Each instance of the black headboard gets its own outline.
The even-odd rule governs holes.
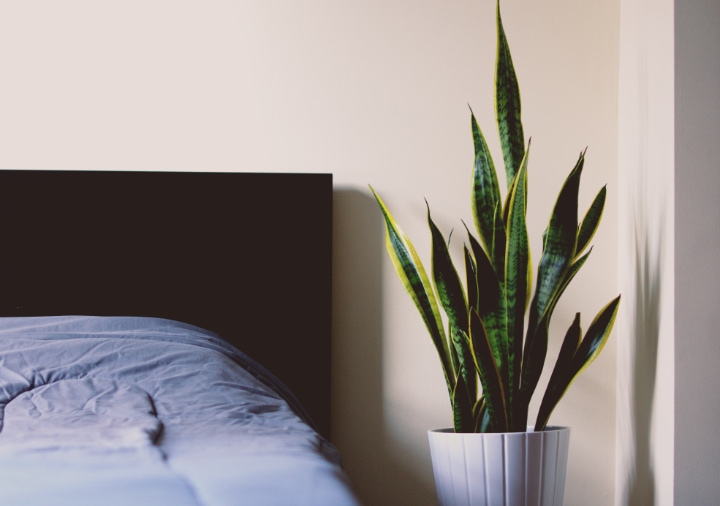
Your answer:
[[[187,322],[216,332],[279,376],[298,396],[324,435],[329,435],[332,184],[331,174],[293,174],[65,171],[0,171],[0,266],[0,316],[62,315],[66,314],[155,316]]]

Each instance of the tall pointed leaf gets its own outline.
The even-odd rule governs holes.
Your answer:
[[[463,250],[465,263],[467,292],[468,310],[476,309],[477,310],[479,302],[478,293],[478,288],[477,269],[475,261],[467,246],[464,246]]]
[[[530,309],[529,321],[525,343],[522,386],[526,399],[531,395],[542,371],[547,348],[548,328],[553,307],[565,285],[567,273],[571,266],[576,254],[578,199],[580,179],[584,162],[584,153],[581,153],[577,163],[564,182],[553,209],[549,223],[543,235],[543,251],[538,268],[538,280],[535,293]]]
[[[525,314],[529,282],[528,275],[530,265],[529,258],[529,242],[525,216],[526,212],[527,158],[527,153],[511,187],[509,203],[505,273],[505,294],[506,298],[508,353],[510,385],[510,390],[507,394],[511,402],[519,393]],[[523,426],[520,430],[526,430]]]
[[[473,408],[477,395],[476,386],[472,393],[465,379],[467,375],[464,364],[460,364],[456,379],[455,388],[452,394],[451,401],[452,405],[454,430],[459,433],[474,432],[475,427],[475,423],[473,415]],[[472,361],[469,365],[473,370],[474,375],[475,368]],[[475,383],[475,378],[473,375],[473,383]],[[466,336],[462,337],[467,340]]]
[[[576,254],[581,253],[588,245],[595,233],[599,225],[603,212],[606,195],[606,186],[603,186],[595,198],[582,221],[578,233]]]
[[[578,199],[580,179],[585,158],[581,155],[572,171],[566,179],[557,198],[544,238],[544,247],[538,269],[537,286],[530,313],[529,333],[530,345],[532,342],[532,333],[547,307],[562,280],[564,274],[575,257],[578,222]]]
[[[569,362],[565,370],[556,376],[556,381],[548,386],[540,407],[536,423],[536,430],[544,430],[551,414],[557,404],[577,376],[597,357],[607,341],[615,321],[620,300],[620,295],[605,306],[594,319],[573,357]]]
[[[495,108],[507,179],[508,188],[510,187],[525,155],[525,143],[521,115],[521,103],[518,83],[500,13],[500,5],[497,1],[497,48],[495,86]]]
[[[562,280],[547,307],[545,314],[547,315],[548,321],[557,303],[567,287],[572,280],[586,262],[592,252],[592,248],[582,256],[575,260],[568,270],[564,274]]]
[[[481,241],[497,269],[496,256],[496,243],[495,239],[497,235],[496,227],[500,226],[496,219],[496,214],[501,198],[496,170],[486,141],[471,110],[471,123],[475,154],[473,170],[472,203],[474,222]],[[504,251],[497,252],[504,256]]]
[[[432,267],[433,277],[439,298],[451,324],[467,333],[468,329],[468,309],[464,291],[459,276],[454,266],[444,238],[432,218],[428,206],[427,215],[428,224],[431,231],[432,243]]]
[[[523,354],[523,365],[521,391],[527,405],[542,372],[544,366],[548,344],[548,330],[552,311],[566,280],[566,275],[575,257],[578,222],[578,199],[580,179],[584,162],[582,153],[575,166],[564,182],[553,209],[549,223],[544,235],[544,246],[538,269],[538,276],[536,290],[531,304],[528,325]]]
[[[382,212],[386,225],[386,246],[389,256],[398,275],[418,310],[424,322],[439,355],[450,394],[454,391],[455,383],[455,372],[450,356],[450,352],[441,317],[436,297],[421,261],[412,244],[402,231],[377,193],[370,187],[373,194]]]
[[[506,301],[503,286],[497,277],[484,250],[468,230],[468,237],[475,260],[476,283],[478,287],[478,305],[474,308],[478,313],[485,328],[495,362],[500,372],[501,378],[506,395],[510,392],[509,360],[508,355]]]
[[[482,433],[486,433],[492,431],[491,422],[486,403],[484,397],[480,397],[476,403],[473,411],[473,415],[475,420],[475,432]]]
[[[477,373],[471,345],[468,334],[464,331],[450,324],[449,332],[452,342],[451,348],[455,364],[456,377],[455,388],[452,395],[452,404],[455,427],[455,432],[472,432],[474,424],[472,413],[472,409],[478,395]]]
[[[508,408],[509,404],[504,391],[498,368],[493,356],[484,326],[477,312],[471,310],[470,321],[470,337],[483,390],[483,395],[491,426],[493,432],[507,432],[509,428]]]
[[[493,215],[494,234],[493,243],[492,255],[490,259],[500,282],[504,282],[506,247],[507,243],[506,226],[505,216],[503,214],[503,209],[502,202],[498,202]]]
[[[548,383],[550,385],[558,385],[563,375],[567,370],[580,345],[582,337],[582,332],[580,318],[580,313],[576,313],[575,317],[565,336],[552,373]]]
[[[432,267],[433,277],[438,296],[450,323],[450,336],[456,351],[459,365],[458,370],[461,374],[464,385],[472,399],[470,407],[476,396],[476,387],[474,363],[471,355],[469,341],[461,336],[469,334],[468,307],[464,291],[460,279],[454,266],[445,240],[431,217],[430,210],[428,205],[427,217],[432,239]]]
[[[615,321],[621,297],[619,294],[618,296],[601,309],[592,322],[584,336],[570,365],[570,369],[574,372],[573,378],[587,368],[597,357],[606,343]]]
[[[534,392],[541,375],[547,353],[549,326],[554,310],[560,298],[569,284],[585,263],[592,250],[576,260],[564,274],[545,310],[543,315],[536,327],[531,347],[526,345],[524,353],[524,362],[522,374],[521,397],[524,403],[528,404]]]

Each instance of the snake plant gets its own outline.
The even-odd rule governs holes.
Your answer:
[[[467,239],[463,248],[464,276],[459,275],[449,252],[448,241],[433,222],[428,205],[427,219],[431,235],[432,263],[429,276],[411,242],[403,232],[378,194],[370,187],[384,217],[387,249],[397,273],[420,313],[439,355],[452,406],[455,432],[515,432],[527,430],[530,404],[546,360],[551,318],[562,293],[587,260],[591,250],[589,244],[600,222],[606,197],[606,187],[600,190],[582,219],[578,220],[578,192],[585,159],[584,150],[560,190],[543,237],[543,251],[537,268],[534,295],[532,289],[533,276],[526,219],[530,143],[524,143],[519,87],[502,21],[498,2],[496,14],[497,32],[497,51],[495,73],[495,111],[507,183],[506,195],[502,196],[494,163],[483,134],[471,109],[471,129],[475,152],[472,176],[471,202],[474,221],[474,232],[466,224]],[[539,431],[545,428],[553,410],[577,375],[597,357],[607,340],[616,317],[620,299],[619,295],[601,309],[583,334],[578,312],[564,338],[538,412],[534,428]]]

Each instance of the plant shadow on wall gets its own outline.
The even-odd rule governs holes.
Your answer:
[[[645,221],[641,216],[635,226],[635,296],[633,312],[634,347],[632,355],[631,414],[631,435],[633,443],[633,456],[632,475],[627,478],[625,496],[630,505],[655,505],[655,479],[653,469],[651,449],[651,426],[656,388],[658,349],[660,330],[661,310],[660,305],[662,289],[660,270],[662,265],[662,232],[657,240],[657,245],[652,246]]]
[[[375,200],[366,193],[350,188],[336,188],[333,195],[333,312],[332,321],[333,351],[332,404],[333,430],[332,439],[340,451],[345,469],[364,504],[422,504],[435,497],[432,483],[422,479],[408,463],[411,459],[406,454],[401,443],[391,432],[386,423],[383,377],[383,299],[382,286],[384,238],[383,219],[378,215]]]

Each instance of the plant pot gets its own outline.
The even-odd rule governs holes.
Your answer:
[[[562,506],[565,486],[570,429],[566,427],[548,427],[545,431],[535,432],[529,427],[528,432],[508,433],[456,433],[451,429],[432,430],[428,432],[437,493],[440,506]]]

